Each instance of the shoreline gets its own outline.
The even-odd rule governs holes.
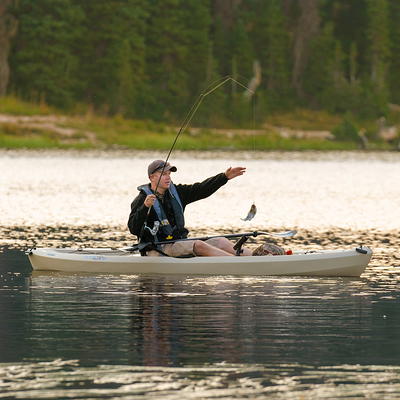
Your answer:
[[[3,114],[0,109],[0,149],[6,150],[19,149],[33,150],[122,151],[168,151],[174,142],[179,129],[173,126],[147,121],[124,120],[117,117],[111,118],[52,115],[36,115],[32,116]],[[399,145],[382,141],[345,140],[336,140],[332,132],[319,125],[305,130],[300,122],[298,127],[284,127],[280,125],[264,124],[262,128],[254,129],[236,127],[232,129],[188,127],[183,132],[176,144],[176,150],[185,151],[230,152],[246,151],[263,152],[288,151],[399,151]]]
[[[384,160],[396,162],[400,161],[400,151],[391,150],[305,150],[299,151],[291,150],[271,150],[267,151],[251,150],[174,150],[171,155],[170,159],[219,159],[242,160],[260,160],[264,159],[275,160],[287,159],[296,160],[347,160],[351,159],[366,160]],[[165,159],[168,153],[164,150],[110,149],[60,149],[56,148],[50,149],[8,149],[0,148],[0,157],[18,157],[25,156],[33,158],[40,157],[52,158],[57,157],[95,158],[99,157],[106,158],[126,158],[149,159]]]

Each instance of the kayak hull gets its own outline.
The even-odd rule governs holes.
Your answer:
[[[212,257],[177,258],[167,257],[142,257],[136,254],[108,249],[79,249],[67,248],[63,249],[37,248],[30,250],[28,254],[33,270],[98,273],[141,274],[174,274],[197,275],[253,275],[276,276],[281,275],[292,276],[341,276],[358,277],[363,273],[369,262],[373,252],[367,247],[362,247],[362,252],[356,249],[309,252],[297,252],[292,255],[270,256]]]

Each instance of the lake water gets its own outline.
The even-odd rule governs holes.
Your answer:
[[[146,166],[152,159],[166,157],[158,153],[96,152],[87,153],[2,151],[0,157],[0,399],[92,399],[101,398],[143,399],[151,398],[174,399],[359,399],[400,399],[400,236],[400,153],[394,153],[174,153],[171,161],[179,168],[173,181],[187,183],[201,180],[234,165],[246,165],[247,174],[228,183],[210,198],[188,206],[187,223],[194,235],[212,234],[261,229],[272,231],[299,229],[296,238],[276,242],[288,249],[337,248],[365,244],[373,248],[374,255],[370,265],[360,279],[343,278],[191,276],[32,273],[23,251],[35,243],[40,246],[77,246],[117,247],[130,245],[134,238],[125,230],[130,203],[137,192],[136,187],[146,181]],[[259,212],[251,222],[241,221],[254,200]],[[255,246],[262,240],[258,238],[249,244]]]

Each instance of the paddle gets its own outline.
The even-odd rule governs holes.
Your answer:
[[[142,242],[129,247],[122,248],[123,251],[132,252],[144,250],[146,247],[150,246],[168,244],[182,241],[195,240],[200,240],[204,241],[215,238],[224,237],[230,239],[238,238],[246,236],[247,237],[256,237],[260,235],[287,238],[293,237],[297,232],[296,230],[290,230],[288,231],[280,232],[276,233],[270,232],[258,231],[242,233],[232,234],[226,234],[211,236],[189,238],[179,239],[173,239],[164,241],[150,242]]]

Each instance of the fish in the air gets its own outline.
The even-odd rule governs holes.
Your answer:
[[[249,211],[246,217],[244,218],[240,218],[244,221],[248,221],[252,220],[255,216],[257,212],[257,208],[255,204],[253,203],[251,206]]]

